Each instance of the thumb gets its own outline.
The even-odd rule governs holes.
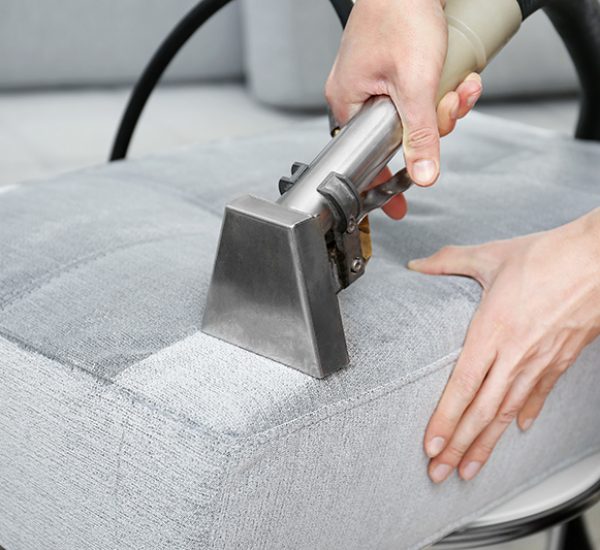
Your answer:
[[[429,186],[436,182],[439,175],[440,153],[440,138],[434,96],[411,94],[416,99],[410,100],[392,97],[401,117],[404,126],[403,135],[403,147],[406,164],[410,177],[419,186]]]
[[[408,263],[408,268],[414,271],[431,275],[464,275],[479,280],[482,266],[479,256],[476,252],[475,247],[451,246],[446,246],[428,258],[417,259],[413,260]]]

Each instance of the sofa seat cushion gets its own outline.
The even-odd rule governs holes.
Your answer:
[[[458,356],[468,324],[481,296],[477,283],[462,277],[427,277],[406,270],[407,260],[429,254],[444,245],[477,243],[555,227],[585,213],[600,202],[600,146],[474,114],[443,144],[443,178],[434,188],[409,191],[410,215],[398,224],[377,213],[372,220],[375,254],[366,276],[340,295],[351,359],[350,368],[320,381],[202,334],[199,329],[225,202],[245,192],[274,199],[277,182],[293,161],[310,161],[327,140],[326,122],[320,119],[282,132],[249,139],[225,140],[155,157],[94,168],[44,182],[0,188],[0,545],[9,550],[64,549],[253,549],[328,550],[421,548],[554,472],[600,449],[600,344],[592,344],[559,383],[537,424],[525,435],[512,426],[478,479],[468,484],[454,477],[440,487],[428,480],[422,444],[424,429]]]

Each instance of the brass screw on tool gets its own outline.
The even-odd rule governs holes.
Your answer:
[[[363,258],[357,257],[352,261],[351,270],[352,272],[357,273],[363,269],[364,263],[362,259]]]
[[[355,219],[354,218],[350,218],[348,221],[346,231],[350,234],[354,233],[354,232],[357,228],[358,227]]]

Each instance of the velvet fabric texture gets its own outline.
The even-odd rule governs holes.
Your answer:
[[[279,177],[288,173],[292,161],[310,161],[328,139],[324,119],[253,139],[225,140],[164,155],[90,169],[44,182],[0,188],[0,545],[9,550],[155,549],[342,550],[422,548],[553,472],[600,449],[600,342],[590,346],[554,390],[540,419],[527,434],[511,427],[478,479],[467,484],[454,477],[439,487],[429,482],[422,445],[423,431],[459,354],[466,329],[481,296],[478,284],[464,277],[428,277],[406,270],[407,260],[428,255],[444,245],[477,243],[552,228],[581,215],[600,203],[600,146],[474,114],[443,145],[443,178],[433,189],[413,189],[407,194],[411,211],[403,222],[394,222],[377,213],[371,220],[375,254],[363,278],[340,295],[352,366],[322,382],[202,334],[199,329],[225,202],[244,192],[275,199]]]

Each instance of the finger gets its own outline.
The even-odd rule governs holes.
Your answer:
[[[382,207],[382,210],[391,218],[395,220],[401,220],[406,214],[408,209],[405,197],[401,194],[391,199],[387,204]],[[392,177],[392,171],[386,166],[378,175],[369,186],[368,189],[370,189],[386,182]]]
[[[476,73],[471,73],[458,87],[456,91],[459,97],[459,107],[457,115],[457,118],[460,119],[467,115],[475,105],[483,93],[483,85],[480,75]]]
[[[370,189],[376,187],[385,183],[392,177],[392,171],[386,166],[373,180],[366,189]]]
[[[554,369],[542,377],[536,385],[528,399],[519,413],[518,418],[518,424],[521,430],[525,431],[529,429],[535,420],[539,415],[545,403],[548,396],[562,374],[560,370]]]
[[[335,64],[328,78],[325,89],[325,96],[333,117],[341,127],[345,126],[351,118],[356,115],[361,108],[365,101],[369,100],[370,94],[363,90],[368,89],[368,86],[358,86],[354,85],[349,87],[338,78]]]
[[[459,466],[459,476],[466,481],[473,479],[487,462],[501,437],[513,421],[529,397],[538,378],[535,373],[524,373],[516,378],[497,414],[493,421],[488,425],[474,441],[465,454]]]
[[[482,331],[480,320],[480,312],[475,315],[467,333],[463,350],[426,430],[424,444],[426,454],[431,458],[438,456],[442,453],[450,441],[462,416],[477,394],[481,387],[489,370],[494,362],[496,355],[492,342],[482,350],[481,342],[486,341],[480,338]]]
[[[440,472],[450,472],[459,465],[465,454],[480,434],[493,422],[497,415],[504,421],[514,419],[519,409],[515,407],[505,411],[500,411],[502,405],[507,398],[513,382],[507,374],[510,370],[514,369],[513,362],[505,358],[499,358],[490,369],[487,377],[469,406],[451,434],[448,444],[441,453],[432,459],[429,468],[431,478],[436,484],[445,479],[439,479]]]
[[[426,452],[432,459],[429,466],[429,473],[432,480],[437,483],[444,481],[461,460],[464,454],[478,435],[493,419],[509,387],[495,387],[495,392],[491,392],[486,377],[494,362],[488,354],[488,360],[483,362],[479,368],[471,367],[472,363],[465,362],[456,375],[452,377],[426,431]]]
[[[446,246],[428,258],[417,259],[413,260],[408,263],[408,269],[422,273],[432,275],[462,275],[471,277],[477,280],[481,279],[485,267],[483,258],[480,258],[478,247],[456,246]]]
[[[396,86],[390,88],[390,94],[403,122],[403,147],[406,164],[410,177],[419,186],[429,186],[436,182],[439,175],[439,134],[435,104],[434,90],[438,87],[436,83],[435,87],[421,85],[418,90],[400,95]],[[438,82],[433,77],[433,81]]]
[[[396,196],[392,199],[382,208],[386,215],[395,220],[399,220],[405,217],[408,209],[407,201],[403,194],[401,194]]]
[[[460,98],[457,92],[450,92],[444,96],[438,105],[437,112],[437,119],[440,136],[443,137],[447,135],[453,131],[456,125],[460,103]]]

